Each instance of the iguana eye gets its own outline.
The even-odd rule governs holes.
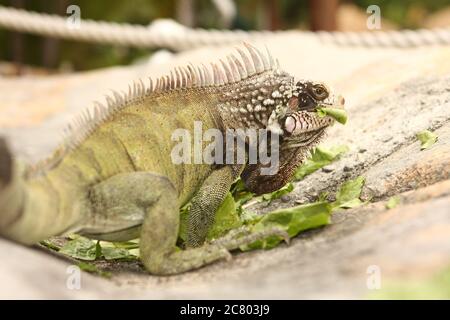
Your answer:
[[[319,100],[323,100],[327,98],[328,96],[328,91],[323,85],[319,84],[317,85],[315,85],[312,89],[312,93],[314,97],[315,98]]]

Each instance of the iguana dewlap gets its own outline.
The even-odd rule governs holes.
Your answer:
[[[4,140],[0,140],[0,235],[21,243],[32,244],[53,236],[76,232],[92,238],[114,241],[122,241],[140,237],[141,258],[148,271],[155,274],[172,274],[190,270],[229,256],[228,251],[273,234],[280,234],[280,230],[270,229],[251,234],[225,237],[214,243],[204,243],[207,232],[214,220],[214,215],[234,180],[240,175],[249,190],[258,194],[275,191],[287,183],[306,154],[323,136],[326,129],[334,121],[330,116],[318,117],[314,109],[319,105],[343,105],[342,98],[335,98],[323,84],[306,81],[295,82],[292,76],[280,70],[269,53],[265,54],[245,43],[245,48],[240,48],[237,55],[231,55],[210,68],[189,66],[175,69],[171,74],[145,85],[141,82],[135,83],[127,94],[114,93],[113,97],[107,98],[107,106],[96,104],[92,111],[82,115],[75,126],[70,128],[70,135],[50,158],[24,170],[11,156]],[[261,175],[262,164],[185,163],[175,164],[171,156],[177,142],[172,139],[174,131],[181,128],[194,135],[194,122],[201,124],[203,130],[216,129],[223,133],[228,129],[266,129],[273,133],[279,143],[279,171],[273,175]],[[177,250],[175,246],[179,229],[179,207],[191,200],[191,211],[188,219],[187,250]]]

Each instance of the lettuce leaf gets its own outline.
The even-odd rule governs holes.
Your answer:
[[[327,115],[331,117],[341,124],[345,125],[347,121],[347,114],[345,110],[344,109],[336,108],[324,107],[320,107],[316,109],[319,117],[324,117]]]

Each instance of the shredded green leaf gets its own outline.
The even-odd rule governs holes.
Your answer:
[[[113,242],[112,244],[117,248],[128,249],[126,250],[138,249],[139,247],[139,239],[135,239],[133,240],[132,240],[124,242]],[[101,243],[102,247],[105,245],[110,243],[111,242],[102,241]]]
[[[121,260],[119,259],[129,260],[136,259],[139,255],[132,251],[138,249],[139,244],[135,240],[132,242],[116,243],[104,241],[96,241],[80,236],[72,237],[72,240],[67,241],[61,248],[53,244],[51,248],[61,253],[73,258],[86,261],[92,261],[103,257],[107,260]],[[44,245],[48,246],[48,240]]]
[[[123,248],[121,243],[116,243],[101,241],[100,244],[101,249],[100,256],[105,258],[107,260],[133,260],[139,257],[137,255],[132,253],[132,249],[137,249],[139,245],[135,242],[133,246],[129,245],[124,247]]]
[[[301,180],[306,176],[327,165],[338,159],[342,154],[346,153],[349,149],[346,145],[339,145],[327,149],[327,148],[319,146],[315,148],[311,151],[311,155],[296,171],[295,176],[295,180]]]
[[[356,207],[362,205],[363,203],[359,198],[365,181],[364,177],[360,176],[352,180],[349,180],[343,183],[339,188],[336,194],[336,200],[331,204],[333,208],[340,208],[347,209]]]
[[[262,195],[263,200],[269,201],[269,204],[272,200],[277,199],[293,191],[294,190],[294,186],[292,183],[288,183],[283,187],[278,190],[271,193],[266,194]]]
[[[84,271],[87,272],[99,275],[106,278],[111,278],[112,274],[109,272],[101,270],[94,265],[94,264],[83,262],[79,262],[78,265],[79,268]]]
[[[231,187],[230,191],[236,203],[236,208],[237,206],[239,212],[240,208],[240,207],[254,197],[254,194],[246,189],[244,182],[239,178],[238,178],[236,182]]]
[[[81,236],[73,240],[68,241],[59,251],[61,253],[74,258],[77,259],[89,261],[92,261],[99,257],[98,247],[97,242]]]
[[[252,224],[253,223],[258,219],[262,218],[263,215],[259,214],[256,212],[248,210],[243,210],[245,209],[241,208],[240,213],[240,218],[244,225]]]
[[[345,110],[344,109],[336,108],[324,107],[321,107],[317,108],[317,113],[319,117],[324,117],[327,115],[333,118],[338,122],[342,124],[346,124],[347,120],[347,114]]]
[[[285,209],[280,209],[255,218],[255,220],[250,222],[252,232],[262,230],[273,227],[279,227],[285,230],[289,235],[289,237],[294,237],[299,233],[306,230],[323,226],[329,224],[331,212],[332,208],[328,202],[318,202],[310,204],[301,205]],[[263,240],[259,240],[247,246],[242,246],[241,250],[246,251],[256,249],[269,249],[274,247],[280,243],[283,239],[278,236],[272,236]]]
[[[49,239],[50,240],[44,240],[39,242],[40,244],[41,245],[51,250],[58,251],[62,248],[54,243]]]
[[[388,209],[392,209],[396,207],[400,202],[400,197],[398,196],[392,196],[394,197],[390,197],[386,204],[386,208]]]
[[[428,148],[435,144],[438,138],[438,136],[434,133],[428,130],[423,130],[425,131],[418,132],[416,135],[417,139],[421,142],[421,150],[427,149]]]

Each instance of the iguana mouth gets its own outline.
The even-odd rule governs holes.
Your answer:
[[[345,102],[342,96],[334,97],[332,96],[318,103],[315,107],[293,112],[286,115],[282,120],[282,125],[285,142],[283,148],[293,148],[306,146],[310,146],[319,141],[325,132],[326,128],[335,122],[334,118],[328,115],[320,117],[317,112],[318,107],[333,107],[339,109],[344,109],[344,104]]]
[[[338,109],[344,109],[345,99],[340,95],[336,97],[332,96],[324,100],[319,102],[313,107],[303,110],[295,111],[287,114],[282,120],[282,127],[284,128],[284,132],[288,139],[294,139],[298,141],[304,141],[309,139],[311,135],[309,133],[313,133],[323,130],[334,122],[334,118],[328,115],[322,117],[318,117],[317,110],[320,107],[332,107]]]
[[[318,117],[315,112],[305,111],[300,111],[287,115],[284,121],[284,126],[285,132],[287,136],[293,139],[303,138],[307,134],[312,132],[313,133],[318,130],[324,129],[328,126],[333,123],[334,119],[328,116],[321,118]]]
[[[312,129],[300,135],[293,136],[286,138],[285,143],[282,149],[289,148],[295,148],[305,146],[309,146],[314,143],[314,142],[319,140],[324,133],[327,126],[323,126],[323,127]]]

